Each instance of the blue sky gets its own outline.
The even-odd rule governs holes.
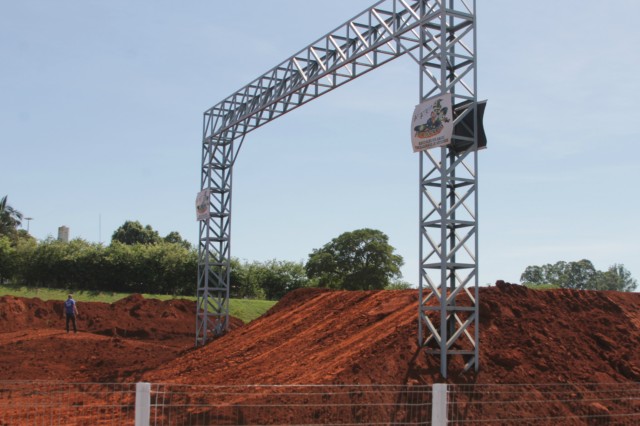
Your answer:
[[[8,195],[10,204],[31,218],[30,232],[39,239],[57,235],[58,226],[68,225],[71,237],[108,243],[114,230],[128,219],[151,225],[163,235],[175,230],[194,243],[199,237],[194,204],[199,185],[202,112],[372,4],[363,0],[324,0],[316,11],[310,2],[287,0],[230,2],[194,0],[187,2],[153,1],[24,0],[0,3],[0,195]],[[601,270],[622,262],[636,278],[640,277],[640,228],[638,223],[639,142],[640,55],[639,1],[620,1],[605,9],[600,1],[478,1],[478,98],[489,100],[484,124],[490,144],[480,155],[479,172],[480,284],[502,279],[516,283],[527,265],[589,259]],[[248,135],[234,170],[232,256],[251,261],[272,259],[305,261],[309,253],[343,232],[368,227],[382,230],[405,260],[404,279],[416,285],[418,274],[418,156],[412,153],[408,128],[418,96],[418,68],[409,57],[401,58],[286,115]]]

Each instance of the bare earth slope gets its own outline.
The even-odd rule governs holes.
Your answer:
[[[79,302],[79,334],[65,334],[61,303],[0,296],[0,377],[5,380],[124,381],[141,380],[197,384],[305,384],[348,383],[425,384],[441,381],[437,360],[424,354],[417,346],[417,290],[352,292],[303,289],[289,294],[264,316],[245,326],[238,327],[202,348],[194,349],[195,303],[185,301],[162,302],[133,296],[111,305]],[[448,380],[455,383],[566,383],[640,382],[640,294],[560,290],[536,291],[519,286],[500,283],[496,287],[481,288],[480,371],[476,374],[460,374],[454,369]]]
[[[427,356],[417,348],[417,292],[413,290],[402,291],[334,292],[307,289],[290,293],[266,315],[246,326],[238,329],[202,348],[184,355],[144,375],[143,379],[156,382],[250,384],[384,383],[388,384],[429,383],[440,381],[436,359]],[[538,291],[499,282],[497,286],[481,289],[480,370],[479,374],[451,374],[448,381],[458,383],[573,383],[640,382],[640,294],[564,290]]]

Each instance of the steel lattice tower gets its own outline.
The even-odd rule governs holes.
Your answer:
[[[478,368],[479,332],[478,283],[478,192],[478,112],[477,93],[475,2],[471,6],[460,0],[448,0],[445,8],[443,3],[439,15],[423,32],[423,42],[420,49],[420,92],[422,100],[438,94],[450,93],[456,113],[453,145],[420,152],[420,254],[419,341],[429,353],[439,355],[442,376],[447,377],[448,357],[455,355],[462,355],[464,369]]]
[[[418,340],[428,353],[440,354],[442,375],[446,376],[448,356],[463,355],[466,368],[478,367],[477,160],[478,124],[476,89],[475,0],[382,0],[254,80],[204,113],[202,154],[201,189],[208,199],[208,216],[200,221],[196,329],[196,345],[204,344],[213,336],[224,332],[228,325],[228,306],[230,285],[232,178],[234,161],[247,133],[316,98],[406,53],[417,63],[420,70],[419,101],[439,94],[452,93],[455,108],[453,145],[420,152],[420,287]]]

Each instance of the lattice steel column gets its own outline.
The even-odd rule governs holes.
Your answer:
[[[462,369],[478,368],[478,312],[478,248],[477,227],[478,209],[477,186],[477,156],[478,130],[476,83],[475,1],[440,0],[423,2],[422,16],[437,12],[438,18],[422,26],[422,39],[419,56],[420,72],[420,102],[438,95],[451,94],[454,111],[454,125],[453,144],[420,152],[420,255],[419,342],[429,354],[440,356],[441,375],[447,377],[449,359],[454,356],[462,356]]]
[[[232,181],[233,163],[244,136],[234,127],[217,134],[212,134],[212,129],[219,117],[207,111],[204,117],[201,181],[201,189],[207,191],[209,202],[208,219],[200,221],[196,329],[196,345],[206,344],[210,334],[219,335],[227,330],[229,318],[230,256]]]

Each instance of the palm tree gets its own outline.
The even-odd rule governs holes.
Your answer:
[[[0,235],[10,235],[16,232],[16,228],[22,224],[23,214],[7,204],[7,196],[5,195],[0,201]]]

